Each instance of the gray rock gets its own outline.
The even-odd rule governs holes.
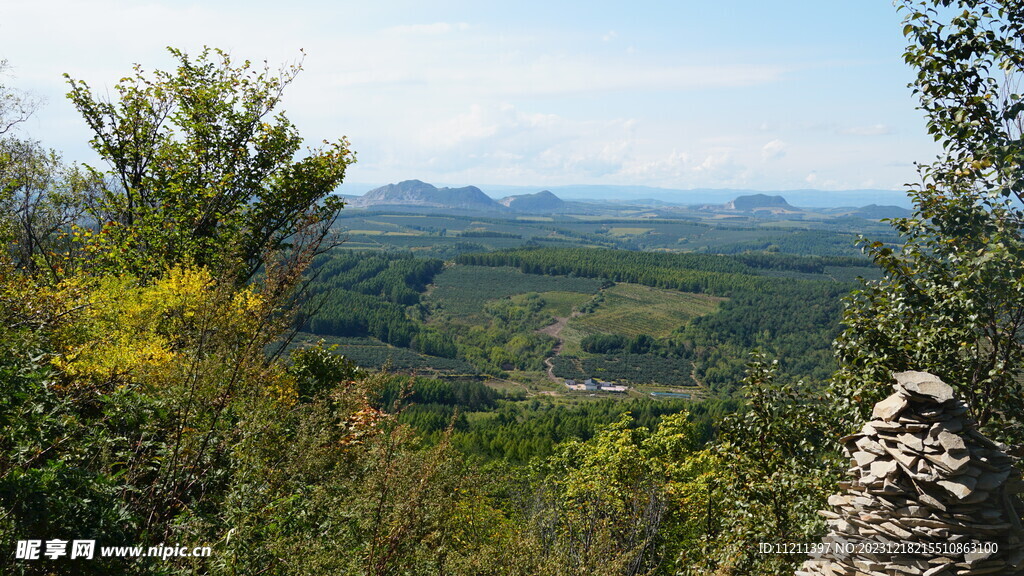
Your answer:
[[[880,419],[886,422],[890,422],[896,419],[909,403],[906,397],[898,393],[895,393],[875,405],[871,416],[876,419]]]
[[[937,440],[946,451],[966,451],[966,446],[963,439],[958,435],[942,429],[939,433]]]
[[[978,551],[966,553],[890,555],[826,553],[804,563],[797,576],[952,576],[994,574],[1009,576],[1024,576],[1024,532],[1010,496],[1024,489],[1024,483],[1012,457],[1007,455],[1005,447],[986,438],[976,430],[966,405],[954,396],[952,389],[935,376],[921,372],[896,373],[895,393],[874,406],[873,418],[860,432],[842,439],[851,461],[849,480],[838,483],[842,492],[829,498],[830,511],[819,512],[830,529],[822,541],[836,543],[949,543],[998,542],[998,553]]]
[[[940,480],[936,483],[943,487],[951,494],[962,500],[970,496],[976,486],[976,479],[966,476],[961,476],[954,479]]]
[[[941,404],[955,399],[953,389],[936,376],[926,372],[908,371],[894,374],[897,383],[896,387],[897,391],[904,391],[912,397],[917,397]]]

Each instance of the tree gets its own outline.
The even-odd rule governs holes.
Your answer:
[[[0,235],[8,242],[14,265],[34,272],[40,269],[54,270],[59,265],[56,261],[57,252],[62,252],[56,244],[62,233],[81,216],[83,204],[81,200],[88,187],[88,181],[77,167],[65,165],[57,152],[43,147],[39,142],[18,135],[19,125],[29,118],[39,106],[39,100],[26,93],[0,84],[0,219]],[[5,60],[0,60],[0,76],[9,68]]]
[[[324,144],[297,159],[302,141],[295,126],[277,109],[284,91],[302,69],[296,64],[274,73],[266,65],[260,72],[248,61],[236,66],[226,52],[205,48],[195,59],[179,49],[168,48],[178,63],[176,70],[147,73],[137,64],[133,75],[115,84],[116,102],[97,98],[85,82],[67,77],[71,88],[68,95],[93,132],[92,146],[110,167],[105,171],[88,168],[105,183],[89,210],[98,223],[90,238],[102,237],[102,254],[109,264],[151,278],[172,264],[185,263],[232,271],[241,284],[252,278],[270,252],[296,246],[318,253],[343,202],[331,195],[354,159],[346,140]]]
[[[846,329],[836,343],[840,369],[834,379],[851,417],[863,419],[874,402],[887,394],[891,372],[909,369],[930,371],[944,378],[968,401],[979,424],[998,439],[1010,441],[1024,440],[1024,239],[1022,234],[1024,190],[1022,133],[1024,102],[1017,89],[1024,76],[1024,2],[1017,0],[902,0],[899,7],[905,17],[904,33],[911,42],[904,59],[918,71],[912,86],[926,115],[928,130],[944,149],[934,164],[918,166],[922,181],[912,192],[916,210],[912,217],[892,220],[904,243],[897,249],[879,242],[866,243],[866,250],[885,273],[881,280],[869,282],[849,299],[844,318]]]
[[[11,248],[16,266],[31,271],[56,271],[61,265],[59,256],[67,251],[63,233],[83,215],[84,200],[92,186],[90,179],[76,165],[67,166],[56,151],[46,149],[37,141],[8,137],[0,140],[0,213],[4,214],[9,228],[6,232],[12,239]]]
[[[756,546],[758,542],[798,543],[811,541],[823,531],[824,523],[818,514],[847,461],[826,440],[837,436],[828,400],[810,386],[778,380],[778,363],[755,351],[747,368],[747,374],[741,390],[746,401],[740,412],[725,417],[706,455],[711,473],[705,491],[708,527],[698,542],[682,552],[686,558],[684,574],[734,574],[791,575],[802,554],[761,554]]]
[[[26,93],[10,88],[0,83],[0,137],[12,131],[15,127],[28,119],[38,107],[39,100]],[[0,75],[4,75],[11,67],[6,59],[0,59]]]

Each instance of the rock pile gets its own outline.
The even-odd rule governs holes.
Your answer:
[[[853,481],[840,482],[841,493],[828,498],[833,511],[820,511],[831,527],[828,535],[812,549],[811,558],[796,572],[797,576],[903,576],[1024,575],[1024,533],[1015,507],[1015,494],[1022,491],[1021,477],[1005,447],[991,441],[977,431],[965,404],[954,396],[952,388],[933,375],[922,372],[896,373],[895,394],[875,405],[871,421],[858,433],[842,439],[852,463],[848,474]]]

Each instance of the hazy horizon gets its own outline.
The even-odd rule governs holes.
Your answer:
[[[825,190],[809,188],[781,190],[767,190],[724,188],[706,188],[678,189],[637,185],[591,185],[581,184],[538,186],[526,186],[466,183],[460,184],[427,181],[420,178],[406,178],[395,182],[377,183],[345,182],[336,192],[348,196],[361,196],[376,188],[409,180],[419,180],[440,188],[474,186],[493,199],[498,200],[508,196],[535,193],[548,190],[565,200],[583,201],[588,200],[602,201],[619,200],[625,201],[654,200],[682,205],[706,203],[725,203],[740,195],[756,194],[781,195],[792,205],[810,208],[859,207],[872,204],[889,205],[911,208],[913,203],[905,190],[873,189]],[[612,196],[617,193],[621,196]]]
[[[310,144],[347,135],[360,158],[347,177],[354,182],[396,182],[409,173],[432,182],[489,182],[493,185],[640,185],[669,188],[796,189],[896,189],[917,179],[913,162],[930,162],[939,149],[929,136],[908,84],[914,75],[904,63],[900,16],[892,5],[741,1],[726,5],[652,2],[477,3],[460,0],[427,4],[404,1],[352,6],[313,0],[290,3],[187,2],[107,0],[38,2],[11,0],[0,5],[0,59],[7,58],[13,74],[0,81],[47,100],[23,132],[64,153],[68,160],[94,162],[86,126],[65,98],[64,72],[89,83],[98,94],[114,94],[113,85],[139,62],[146,71],[174,66],[164,47],[173,45],[196,55],[203,45],[224,48],[237,60],[268,61],[271,68],[297,61],[305,49],[304,71],[286,92],[282,106]]]

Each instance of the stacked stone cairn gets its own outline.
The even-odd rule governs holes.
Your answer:
[[[933,375],[922,372],[895,373],[895,394],[875,405],[871,421],[858,433],[841,439],[851,459],[850,481],[839,483],[842,492],[828,498],[833,511],[820,511],[830,528],[819,549],[812,547],[811,558],[796,572],[796,576],[899,576],[1024,575],[1024,535],[1016,509],[1016,494],[1022,491],[1021,477],[1005,447],[979,434],[964,402],[955,397],[952,388]]]

